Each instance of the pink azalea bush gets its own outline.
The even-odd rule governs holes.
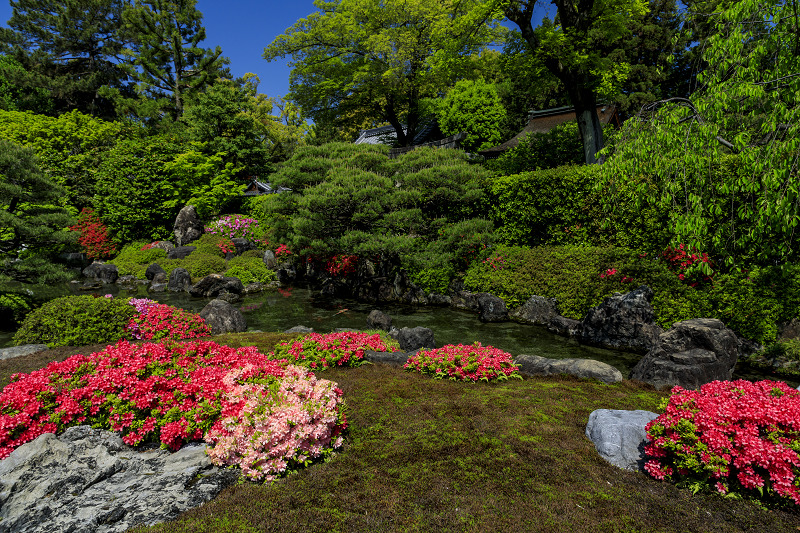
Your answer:
[[[510,354],[491,346],[483,346],[477,342],[471,345],[446,345],[438,349],[426,350],[421,350],[410,357],[404,366],[405,370],[413,370],[432,375],[437,378],[448,378],[453,380],[472,381],[480,381],[505,380],[512,377],[521,379],[517,367],[513,362]]]
[[[131,299],[128,303],[134,306],[139,314],[131,319],[126,326],[126,332],[131,338],[136,339],[154,340],[167,339],[179,340],[209,336],[211,332],[204,319],[197,314],[147,299]]]
[[[800,504],[800,400],[800,392],[781,381],[713,381],[696,391],[674,387],[670,398],[664,404],[665,412],[645,426],[650,443],[645,446],[645,452],[649,458],[644,469],[654,478],[681,483],[695,490],[711,489],[723,494],[731,492],[771,498]]]
[[[215,445],[207,452],[213,463],[220,465],[238,464],[244,476],[257,480],[272,481],[280,474],[328,454],[342,445],[341,432],[347,424],[340,404],[342,392],[332,381],[318,379],[306,369],[291,364],[284,368],[284,374],[276,387],[258,383],[248,383],[242,379],[254,370],[249,366],[228,373],[224,379],[226,409],[207,435],[206,440]]]
[[[205,233],[220,235],[230,238],[248,238],[252,237],[256,234],[259,227],[259,220],[242,215],[235,214],[233,215],[226,215],[221,217],[204,228]]]
[[[347,426],[341,411],[341,392],[330,382],[317,379],[305,370],[269,359],[254,347],[231,348],[211,342],[147,343],[136,346],[124,340],[90,355],[76,355],[28,374],[15,374],[0,394],[0,459],[4,459],[17,447],[47,432],[58,433],[73,425],[88,424],[119,432],[126,444],[136,445],[146,441],[160,442],[162,447],[176,450],[186,441],[204,439],[222,447],[209,453],[217,464],[238,464],[250,477],[257,479],[278,474],[293,466],[325,454],[341,444],[340,432]],[[235,444],[230,441],[230,435],[250,435],[250,441]],[[236,434],[235,426],[240,420],[245,428]]]
[[[400,350],[395,345],[383,341],[380,335],[360,332],[347,331],[327,334],[312,333],[292,342],[282,342],[274,349],[273,358],[285,358],[298,364],[312,368],[326,368],[332,366],[356,366],[363,360],[364,352],[368,350],[382,352]]]

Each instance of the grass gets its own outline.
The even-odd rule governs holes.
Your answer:
[[[350,425],[344,449],[326,463],[316,464],[269,485],[246,483],[227,488],[215,500],[181,515],[176,521],[132,530],[136,532],[279,532],[490,531],[675,532],[800,531],[800,512],[763,509],[754,503],[706,494],[696,495],[641,474],[617,469],[601,459],[583,433],[590,412],[598,408],[656,410],[660,398],[668,393],[631,380],[614,385],[568,377],[536,378],[489,384],[469,384],[438,380],[385,365],[366,365],[353,369],[332,368],[317,375],[337,382],[344,392]],[[214,340],[235,346],[253,344],[265,351],[288,335],[250,334],[218,336]],[[45,352],[28,364],[43,366],[46,358],[77,351],[64,348]],[[7,383],[8,361],[0,361],[0,381]],[[95,351],[98,347],[77,349]]]

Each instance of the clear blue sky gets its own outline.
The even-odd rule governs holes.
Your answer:
[[[261,81],[258,91],[269,96],[284,96],[288,91],[289,68],[286,60],[279,59],[269,63],[262,58],[263,49],[277,36],[281,34],[297,20],[305,17],[316,10],[311,0],[198,0],[197,7],[202,13],[207,36],[204,46],[210,48],[220,45],[224,53],[231,61],[230,68],[233,75],[238,77],[248,72],[252,72],[258,75]],[[13,12],[7,0],[0,0],[0,25],[5,27]]]

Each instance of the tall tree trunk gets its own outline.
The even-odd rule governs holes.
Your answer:
[[[586,164],[593,164],[597,162],[596,154],[603,148],[604,144],[602,125],[596,111],[597,103],[596,96],[593,90],[574,82],[569,85],[565,83],[571,101],[574,107],[580,133],[583,144],[585,161]]]

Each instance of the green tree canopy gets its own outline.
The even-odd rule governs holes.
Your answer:
[[[501,129],[505,119],[505,110],[493,84],[487,82],[482,79],[476,80],[461,80],[450,90],[445,98],[439,102],[437,115],[440,128],[445,135],[451,135],[461,132],[466,132],[467,136],[463,143],[465,150],[475,151],[494,146],[501,142]]]
[[[265,49],[264,56],[267,60],[290,56],[292,60],[289,98],[321,127],[335,128],[354,137],[359,128],[388,123],[395,129],[399,146],[409,145],[416,134],[422,118],[421,101],[425,98],[438,96],[456,79],[471,55],[496,38],[499,31],[494,23],[487,24],[485,15],[475,16],[478,1],[426,0],[315,0],[317,11],[298,21]]]

